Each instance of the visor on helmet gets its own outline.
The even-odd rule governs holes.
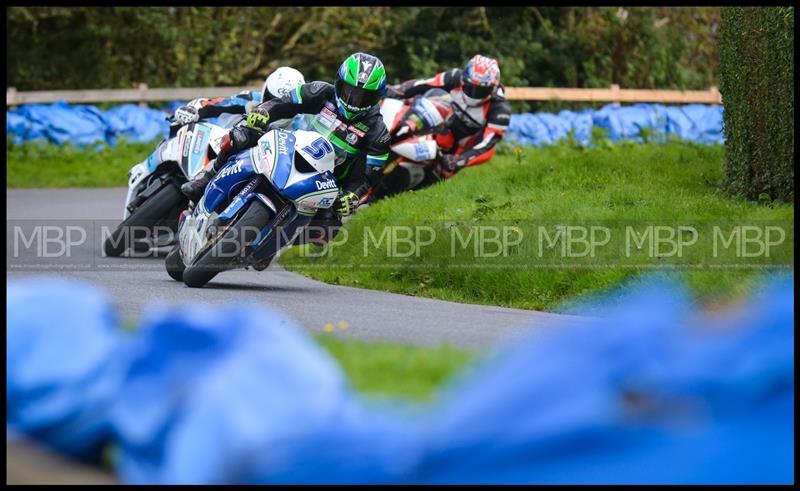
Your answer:
[[[475,99],[484,99],[490,96],[494,88],[493,86],[486,86],[476,85],[466,81],[464,81],[462,85],[462,90],[466,96]]]
[[[356,112],[366,111],[379,102],[382,95],[381,91],[368,90],[348,84],[339,78],[335,84],[337,96],[349,111]]]

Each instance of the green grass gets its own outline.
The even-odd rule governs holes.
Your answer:
[[[134,165],[144,160],[154,149],[158,142],[142,143],[118,143],[114,148],[104,144],[98,145],[99,151],[93,146],[82,148],[69,144],[57,145],[41,142],[31,142],[16,146],[7,139],[7,188],[107,187],[127,186],[127,171]]]
[[[722,190],[724,147],[685,143],[613,144],[601,138],[596,148],[586,149],[566,143],[541,149],[527,148],[517,155],[511,147],[504,147],[488,164],[466,170],[454,178],[421,191],[404,193],[360,211],[346,227],[348,243],[330,247],[325,258],[303,257],[317,252],[307,247],[290,249],[279,260],[288,268],[326,282],[458,301],[552,311],[579,297],[612,288],[652,268],[654,261],[639,254],[621,261],[621,233],[626,223],[683,224],[698,225],[702,237],[682,261],[709,266],[704,270],[681,270],[677,272],[704,305],[724,305],[745,295],[764,270],[757,268],[709,270],[721,260],[708,261],[710,234],[704,227],[726,220],[733,224],[778,224],[787,231],[787,240],[770,258],[755,260],[763,265],[776,264],[793,265],[793,204],[754,203],[728,197]],[[122,143],[99,150],[44,144],[9,145],[7,152],[8,188],[125,186],[127,170],[152,152],[156,142],[141,144]],[[550,227],[560,223],[610,225],[615,237],[598,257],[559,263],[553,249],[542,254],[528,240],[540,224]],[[445,221],[454,222],[464,238],[473,226],[508,225],[522,231],[527,241],[506,251],[508,256],[475,258],[474,250],[460,249],[451,254],[453,226]],[[437,242],[420,250],[419,257],[388,258],[386,248],[364,247],[365,229],[370,228],[378,236],[383,227],[397,225],[430,225],[437,235]],[[721,258],[734,260],[729,250]],[[663,264],[682,264],[668,258]],[[513,237],[515,230],[503,231]]]
[[[442,385],[474,358],[474,354],[456,349],[448,345],[442,345],[434,347],[423,347],[382,342],[369,342],[352,339],[340,339],[331,335],[320,335],[316,338],[340,364],[355,389],[360,392],[372,396],[397,396],[414,400],[425,400],[431,398]]]
[[[686,283],[702,305],[721,306],[741,298],[771,265],[786,265],[793,269],[793,205],[747,202],[727,196],[718,188],[723,175],[723,147],[684,143],[614,144],[607,141],[592,150],[565,144],[539,149],[527,148],[518,155],[508,149],[487,164],[466,170],[452,179],[420,191],[401,194],[359,211],[337,239],[346,238],[324,252],[314,246],[295,247],[285,252],[280,260],[287,268],[330,283],[465,302],[554,311],[577,298],[613,288],[646,271],[673,271]],[[727,236],[731,225],[779,225],[787,233],[784,243],[767,258],[735,259],[733,249],[721,250],[719,258],[712,258],[713,226],[720,223]],[[537,227],[543,226],[553,234],[557,224],[609,226],[613,240],[594,257],[559,260],[559,249],[538,249]],[[664,252],[648,257],[644,249],[624,258],[626,225],[641,233],[647,224],[692,225],[699,231],[697,244],[684,250],[684,258],[666,258]],[[520,245],[505,248],[506,256],[480,257],[472,246],[453,249],[455,227],[463,238],[475,227],[506,224],[509,239],[525,237]],[[400,258],[392,253],[390,237],[376,245],[384,228],[400,225],[432,227],[436,241],[415,251],[420,255]],[[759,263],[757,267],[718,269],[719,264]]]
[[[385,342],[364,341],[352,338],[342,338],[337,333],[314,334],[314,338],[339,364],[355,390],[370,397],[397,397],[418,401],[428,400],[434,396],[438,389],[475,358],[476,354],[458,349],[445,344],[433,347],[408,345]],[[135,333],[137,326],[136,322],[130,319],[122,324],[122,329],[129,333]]]

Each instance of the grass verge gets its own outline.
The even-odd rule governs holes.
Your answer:
[[[158,141],[146,143],[132,143],[122,142],[113,147],[103,144],[86,147],[78,147],[71,144],[57,145],[41,142],[33,142],[17,145],[7,139],[7,188],[51,188],[74,187],[114,187],[127,186],[127,171],[134,165],[144,160],[154,149]]]
[[[414,400],[426,400],[433,396],[439,388],[468,363],[474,359],[475,354],[444,345],[433,347],[424,347],[383,342],[370,342],[352,339],[341,339],[328,335],[320,335],[315,338],[339,363],[355,389],[359,392],[373,396],[397,396]]]
[[[452,179],[417,192],[408,192],[377,203],[355,215],[330,247],[302,246],[287,250],[279,260],[288,269],[331,283],[464,302],[543,310],[559,310],[577,298],[611,289],[647,271],[679,276],[703,305],[718,307],[743,297],[762,274],[775,268],[793,269],[793,205],[750,202],[726,196],[719,187],[723,174],[724,147],[684,143],[613,144],[607,141],[592,149],[566,144],[497,154],[490,163],[466,170]],[[741,226],[753,227],[764,239],[768,225],[782,229],[769,238],[776,243],[782,232],[782,244],[750,257],[741,248]],[[607,244],[580,258],[591,238],[591,226],[609,229]],[[659,245],[655,235],[663,225],[667,240]],[[597,243],[605,239],[604,230],[598,230]],[[683,242],[684,246],[675,254],[673,245]],[[759,253],[757,240],[748,251]],[[650,234],[639,248],[635,242]],[[494,236],[481,238],[483,231]]]
[[[723,174],[724,147],[683,143],[615,144],[602,139],[595,148],[588,149],[565,143],[545,148],[528,148],[516,154],[507,146],[486,165],[468,169],[451,180],[417,192],[409,192],[378,203],[359,212],[345,228],[349,241],[329,247],[325,255],[308,247],[289,249],[279,259],[287,268],[330,283],[459,301],[552,311],[579,297],[615,287],[646,271],[672,271],[686,281],[701,303],[720,307],[745,295],[763,272],[776,265],[793,266],[793,204],[757,203],[731,198],[719,189]],[[7,183],[8,188],[125,186],[127,170],[150,153],[157,142],[141,144],[119,143],[114,147],[84,148],[33,143],[7,146]],[[625,257],[625,228],[633,223],[639,234],[646,224],[697,226],[700,238],[680,259],[659,253]],[[615,237],[598,255],[565,261],[555,253],[563,241],[543,251],[527,239],[535,238],[538,224],[548,227],[545,238],[555,240],[559,224],[607,226]],[[716,239],[710,227],[725,223],[725,241],[736,224],[760,227],[778,225],[787,234],[783,243],[767,257],[742,257],[739,238],[714,259],[711,253]],[[467,247],[453,247],[452,226],[467,240],[474,228],[501,225],[502,234],[526,237],[524,243],[505,249],[499,257],[488,257],[473,246],[478,240],[467,241]],[[398,241],[380,240],[383,228],[394,226],[430,226],[438,240],[405,258],[391,250]]]
[[[398,397],[418,401],[430,399],[442,385],[478,356],[475,352],[464,351],[444,344],[437,346],[417,346],[384,342],[366,341],[350,338],[345,339],[327,333],[313,335],[314,339],[338,362],[355,390],[365,395],[379,397]],[[136,321],[128,320],[122,325],[125,331],[132,333],[137,329]]]

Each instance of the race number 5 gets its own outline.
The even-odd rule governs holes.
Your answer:
[[[327,139],[323,137],[320,137],[315,140],[309,145],[303,148],[303,150],[311,155],[315,160],[319,160],[325,155],[334,151],[333,147]]]

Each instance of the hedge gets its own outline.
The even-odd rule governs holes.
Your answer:
[[[720,42],[720,86],[724,107],[724,131],[726,139],[726,187],[731,192],[749,199],[788,201],[794,200],[794,62],[794,7],[732,7],[723,9]]]

